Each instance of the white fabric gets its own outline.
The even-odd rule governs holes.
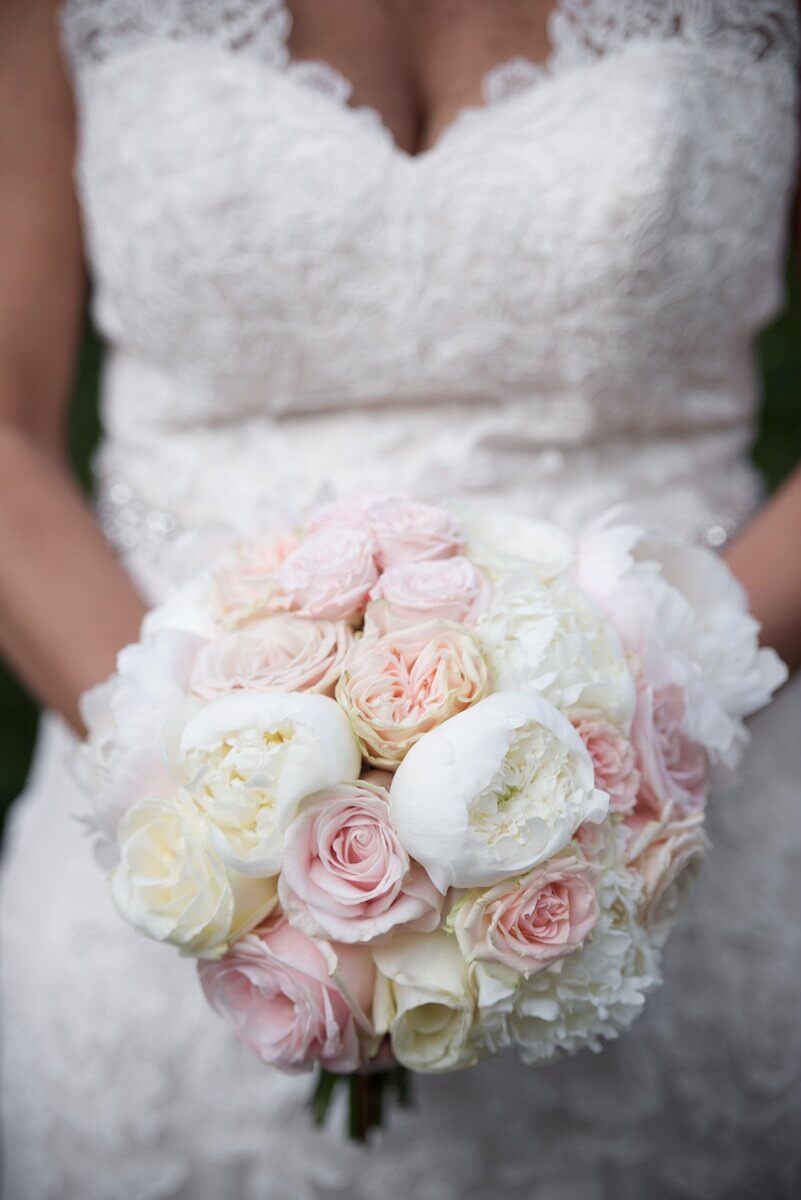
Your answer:
[[[486,107],[465,111],[432,149],[414,159],[399,150],[374,111],[350,108],[348,83],[327,66],[288,61],[289,12],[276,0],[66,0],[62,22],[76,85],[81,133],[78,174],[100,326],[111,344],[103,388],[104,441],[98,464],[103,521],[137,575],[155,595],[192,560],[192,529],[246,524],[330,490],[406,488],[426,497],[475,496],[575,523],[600,504],[628,498],[643,515],[718,544],[751,510],[759,490],[745,459],[756,404],[752,338],[781,302],[782,245],[794,156],[794,59],[798,36],[793,0],[561,0],[550,21],[550,62],[511,61],[485,80]],[[4,869],[4,1092],[8,1200],[320,1200],[324,1197],[441,1200],[614,1200],[795,1198],[801,1185],[801,921],[801,820],[799,808],[801,689],[796,685],[754,723],[754,743],[738,788],[712,800],[713,854],[666,955],[667,982],[633,1030],[599,1056],[586,1054],[536,1072],[507,1061],[420,1083],[418,1111],[396,1118],[380,1149],[366,1154],[310,1127],[302,1107],[309,1081],[282,1077],[247,1056],[203,1002],[189,962],[132,934],[114,913],[72,814],[80,804],[64,766],[68,735],[48,720],[29,790],[14,814]]]

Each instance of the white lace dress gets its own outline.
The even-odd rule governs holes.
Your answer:
[[[470,494],[575,523],[599,505],[630,498],[643,514],[719,546],[756,504],[759,486],[746,462],[756,399],[752,339],[781,303],[782,245],[794,156],[794,61],[798,38],[793,0],[562,0],[550,20],[551,61],[538,67],[517,59],[486,79],[486,106],[463,113],[432,149],[414,159],[401,152],[373,112],[349,106],[347,82],[325,66],[289,61],[289,12],[276,0],[69,0],[61,13],[80,115],[78,180],[95,283],[96,318],[110,345],[103,390],[105,437],[98,461],[101,518],[141,583],[157,596],[191,553],[191,530],[247,522],[325,491],[389,486],[428,497]],[[606,1049],[534,1071],[507,1060],[419,1083],[417,1111],[395,1118],[380,1148],[365,1152],[311,1128],[303,1108],[310,1082],[277,1074],[250,1057],[204,1004],[190,963],[132,933],[115,914],[73,814],[80,804],[64,764],[70,740],[55,720],[47,721],[30,786],[11,822],[4,872],[3,1009],[7,1200],[652,1200],[790,1200],[801,1193],[801,736],[801,693],[796,685],[753,724],[753,745],[739,787],[710,804],[714,850],[665,958],[666,982],[632,1030]]]

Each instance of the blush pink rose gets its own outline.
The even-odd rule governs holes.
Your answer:
[[[353,643],[353,631],[346,622],[318,621],[284,613],[253,621],[243,629],[231,632],[204,645],[195,658],[190,679],[190,690],[205,699],[212,699],[236,690],[261,691],[312,691],[330,695],[340,674],[345,657]]]
[[[468,559],[459,554],[446,559],[399,564],[387,568],[371,592],[371,601],[382,601],[389,605],[393,618],[408,623],[415,623],[427,619],[445,619],[472,625],[478,616],[488,606],[491,596],[491,588],[484,574]]]
[[[369,532],[370,526],[370,513],[375,506],[389,498],[383,495],[371,494],[363,494],[339,499],[318,507],[310,515],[307,526],[310,531],[323,528],[347,526]]]
[[[422,867],[410,860],[391,824],[388,793],[383,787],[360,782],[338,785],[310,797],[286,831],[279,888],[281,905],[290,921],[313,936],[322,935],[345,943],[370,942],[394,929],[430,932],[439,926],[442,898]]]
[[[375,544],[377,561],[382,570],[400,564],[448,558],[459,553],[464,541],[454,516],[446,510],[425,504],[399,499],[390,499],[372,505],[368,514],[369,528]]]
[[[596,786],[610,794],[610,813],[629,814],[634,808],[641,780],[633,744],[613,725],[599,719],[594,714],[574,713],[571,719],[590,755],[594,766]]]
[[[326,527],[309,534],[285,560],[275,575],[277,594],[272,607],[288,609],[304,617],[333,621],[358,618],[366,605],[368,594],[379,577],[369,534],[357,529],[342,527]]]
[[[468,891],[456,909],[453,924],[456,937],[467,961],[497,962],[527,977],[582,945],[598,919],[599,907],[591,868],[571,851],[564,851],[520,877],[504,881],[488,889]]]
[[[488,691],[488,672],[475,638],[466,627],[448,621],[430,621],[415,626],[403,627],[383,634],[370,630],[357,640],[346,660],[336,691],[336,698],[348,716],[366,759],[374,765],[394,769],[412,746],[428,731],[480,700]]]
[[[297,546],[298,540],[294,535],[276,532],[239,545],[230,561],[217,572],[215,578],[218,605],[221,616],[226,623],[235,624],[265,610],[275,590],[274,576],[276,571],[288,556]]]
[[[369,1008],[374,971],[365,953],[357,960],[348,955],[349,980],[347,992],[332,976],[336,960],[333,951],[290,925],[285,918],[274,919],[237,942],[221,959],[199,964],[199,978],[208,1002],[231,1026],[236,1037],[264,1062],[289,1072],[308,1071],[318,1062],[330,1072],[349,1073],[357,1069],[362,1058],[356,1014]]]
[[[648,808],[661,818],[669,812],[678,817],[700,810],[705,802],[707,786],[707,760],[703,748],[684,731],[685,703],[682,689],[674,684],[655,689],[642,680],[638,688],[632,735],[642,777],[639,807]]]
[[[703,813],[696,812],[681,819],[663,824],[652,822],[641,829],[630,847],[631,858],[630,865],[642,879],[642,891],[640,905],[640,918],[645,928],[657,944],[662,944],[668,935],[689,889],[697,875],[709,844],[703,826]]]

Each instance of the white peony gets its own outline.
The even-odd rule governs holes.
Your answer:
[[[610,624],[580,590],[565,580],[550,587],[533,581],[522,571],[513,572],[497,582],[494,604],[479,620],[474,633],[493,674],[495,690],[522,690],[538,692],[561,710],[595,711],[614,722],[625,734],[629,731],[635,707],[636,690],[620,639]]]
[[[467,541],[466,554],[492,576],[525,566],[528,577],[546,581],[554,580],[570,568],[574,557],[574,544],[569,535],[557,526],[549,522],[530,519],[508,511],[490,510],[483,506],[474,510],[467,506],[459,509],[460,522],[465,532]]]
[[[211,841],[222,859],[234,869],[255,876],[275,875],[280,868],[283,834],[303,797],[324,788],[358,778],[362,760],[347,717],[332,699],[311,693],[241,693],[228,695],[208,703],[189,720],[180,739],[175,766],[186,789],[211,822]]]
[[[224,953],[229,943],[244,935],[268,914],[278,901],[274,879],[252,879],[228,871],[209,843],[208,823],[197,811],[188,798],[151,796],[138,802],[123,816],[118,829],[120,860],[111,877],[111,892],[119,911],[136,929],[157,940],[167,942],[200,957],[218,957]]]
[[[745,593],[723,562],[711,551],[669,537],[650,534],[626,520],[621,511],[613,511],[589,526],[579,541],[576,577],[583,590],[592,596],[618,630],[628,651],[641,659],[646,679],[654,686],[677,684],[685,690],[687,732],[704,746],[713,762],[736,768],[748,736],[742,720],[765,705],[787,677],[787,670],[774,651],[758,645],[759,625],[749,613]]]
[[[394,777],[390,791],[393,822],[408,853],[424,866],[438,888],[443,892],[450,886],[462,888],[491,885],[514,873],[526,871],[565,847],[582,821],[603,821],[608,809],[608,795],[595,788],[593,765],[583,742],[570,722],[542,697],[520,692],[500,692],[487,698],[428,733],[410,750]]]
[[[90,810],[82,820],[97,839],[96,850],[101,866],[110,870],[119,857],[115,837],[118,821],[133,803],[150,793],[174,789],[166,761],[165,746],[174,723],[180,723],[192,708],[185,695],[192,664],[202,640],[190,633],[164,629],[120,651],[114,676],[82,695],[81,714],[88,732],[86,740],[78,749],[75,760],[76,775],[90,800]]]
[[[442,931],[430,934],[418,933],[397,934],[383,945],[373,947],[373,955],[378,971],[373,1007],[374,1025],[377,1033],[389,1033],[395,1058],[407,1068],[423,1072],[447,1071],[472,1065],[478,1058],[471,1037],[474,1009],[474,1000],[465,963],[453,937]]]

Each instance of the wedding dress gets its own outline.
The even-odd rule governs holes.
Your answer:
[[[110,345],[101,397],[105,434],[97,463],[100,519],[142,587],[157,597],[192,560],[192,531],[237,528],[322,495],[365,488],[496,501],[575,524],[605,504],[631,500],[642,516],[719,547],[755,507],[760,486],[746,459],[757,399],[752,339],[781,304],[783,241],[794,162],[796,20],[793,0],[561,0],[550,20],[551,57],[545,65],[514,59],[486,77],[484,106],[464,112],[429,151],[412,158],[399,149],[375,112],[350,106],[348,82],[324,64],[289,60],[289,9],[277,0],[67,0],[60,15],[77,98],[80,136],[77,176],[94,279],[96,321]],[[6,1200],[401,1200],[740,1200],[789,1200],[801,1193],[801,737],[801,691],[796,684],[752,724],[753,744],[737,787],[711,799],[712,854],[665,956],[665,981],[634,1028],[606,1048],[532,1071],[507,1058],[458,1075],[420,1079],[415,1110],[395,1116],[380,1145],[366,1152],[344,1142],[338,1127],[314,1132],[304,1110],[309,1078],[282,1076],[250,1057],[203,1001],[191,962],[134,934],[115,913],[75,815],[82,805],[67,765],[72,740],[55,718],[46,720],[29,789],[12,814],[4,871],[2,928]]]

